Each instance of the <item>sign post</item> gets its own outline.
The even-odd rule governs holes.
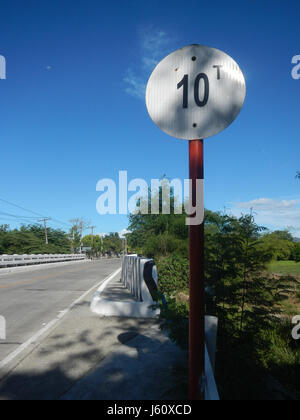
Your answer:
[[[190,204],[195,207],[204,209],[203,197],[198,197],[198,182],[203,183],[204,177],[203,150],[203,140],[222,131],[232,123],[238,115],[244,103],[246,92],[246,88],[244,76],[237,63],[227,54],[214,48],[194,44],[171,53],[158,64],[149,78],[146,91],[146,103],[149,115],[155,124],[167,134],[180,139],[189,140],[189,162],[191,187],[190,194]],[[204,399],[205,387],[205,292],[204,269],[204,216],[200,219],[190,223],[190,321],[189,325],[190,383],[190,400]],[[202,203],[196,203],[200,198]]]
[[[190,226],[190,301],[189,344],[190,394],[190,400],[196,400],[203,397],[200,390],[203,385],[205,360],[204,361],[205,348],[204,350],[205,336],[205,316],[204,273],[204,221],[199,225],[194,225]],[[195,206],[197,197],[196,186],[197,180],[204,179],[204,157],[203,152],[204,147],[203,140],[194,140],[189,142],[189,172],[192,183],[191,200],[193,206]],[[199,385],[199,377],[202,384]]]

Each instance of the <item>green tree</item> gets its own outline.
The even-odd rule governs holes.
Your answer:
[[[110,234],[104,237],[103,240],[102,246],[103,252],[108,254],[111,255],[116,255],[121,253],[123,249],[123,242],[118,233],[110,233]]]
[[[7,226],[0,228],[0,245],[1,253],[14,254],[23,254],[58,253],[70,253],[70,242],[67,234],[64,231],[48,228],[48,239],[49,243],[45,245],[45,236],[44,227],[40,225],[29,225],[27,226],[23,225],[18,229],[9,230]]]
[[[151,209],[149,203],[149,214],[143,214],[139,213],[130,215],[129,220],[129,229],[132,233],[128,235],[128,241],[131,249],[136,251],[136,253],[151,257],[156,257],[165,256],[176,253],[188,257],[188,240],[189,230],[186,224],[186,216],[182,203],[182,214],[175,214],[175,205],[178,204],[172,188],[166,184],[166,188],[170,188],[170,214],[162,214],[163,200],[162,187],[154,194],[159,203],[159,214],[151,214]],[[149,202],[150,204],[151,191],[149,189]]]
[[[1,225],[0,228],[0,254],[4,254],[6,249],[6,237],[8,230],[9,226],[7,225]]]
[[[300,262],[300,242],[299,242],[295,244],[294,247],[293,253],[293,257],[296,262]]]
[[[92,249],[92,254],[97,253],[95,254],[100,254],[102,250],[102,242],[100,236],[96,235],[90,235],[87,235],[82,238],[82,243],[84,247],[91,247]]]
[[[290,232],[286,230],[281,231],[276,231],[263,235],[261,239],[261,247],[263,250],[267,250],[271,253],[274,260],[291,260],[294,248],[294,243],[293,238]]]

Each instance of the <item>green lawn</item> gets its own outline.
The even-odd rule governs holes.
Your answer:
[[[274,261],[269,264],[268,269],[269,272],[274,274],[289,275],[293,275],[300,276],[300,262],[298,263],[293,262],[295,261]]]

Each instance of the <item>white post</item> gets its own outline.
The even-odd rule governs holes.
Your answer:
[[[0,340],[6,340],[6,319],[2,316],[0,316]]]

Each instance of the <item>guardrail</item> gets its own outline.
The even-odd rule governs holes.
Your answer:
[[[83,254],[44,254],[20,255],[16,254],[12,255],[8,255],[2,254],[4,255],[0,255],[0,269],[3,268],[31,265],[40,264],[59,262],[83,260],[87,257]]]

